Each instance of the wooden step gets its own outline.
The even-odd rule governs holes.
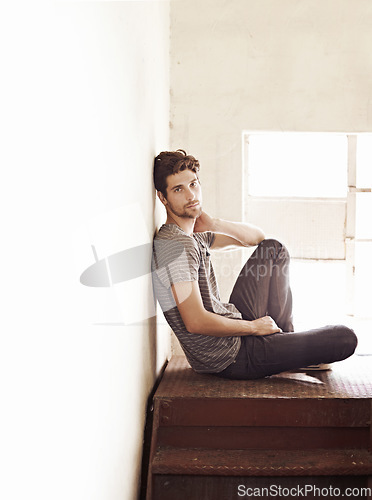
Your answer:
[[[241,398],[212,397],[206,398],[202,396],[193,398],[169,396],[165,398],[157,397],[155,404],[155,410],[159,416],[159,424],[164,427],[175,426],[198,426],[202,427],[223,426],[231,426],[310,427],[368,427],[370,422],[371,402],[367,399],[347,399],[303,398],[299,399],[291,398],[249,398],[251,397]]]
[[[220,449],[285,449],[289,450],[323,448],[333,449],[337,448],[344,449],[352,448],[361,449],[368,449],[370,445],[370,427],[291,427],[215,426],[211,427],[191,426],[164,426],[157,429],[157,445],[165,447]]]
[[[329,450],[325,449],[309,450],[223,450],[185,449],[164,447],[158,449],[152,463],[152,474],[208,475],[239,476],[321,476],[372,475],[372,454],[367,450],[352,449],[346,450]]]
[[[172,357],[166,369],[160,385],[156,393],[157,398],[172,398],[183,397],[189,399],[195,398],[262,399],[320,399],[372,399],[372,369],[371,356],[354,356],[344,361],[332,364],[332,370],[323,372],[308,372],[319,383],[311,383],[289,378],[284,374],[256,380],[228,380],[205,374],[201,375],[196,373],[192,370],[185,357],[181,355]]]
[[[199,375],[192,370],[183,356],[177,356],[171,360],[166,370],[162,381],[156,393],[154,404],[159,426],[165,427],[174,426],[189,426],[212,427],[216,426],[285,427],[369,427],[371,418],[372,374],[367,363],[338,363],[331,372],[318,372],[313,375],[314,379],[322,383],[311,384],[279,376],[250,381],[236,381],[226,380],[210,375]]]

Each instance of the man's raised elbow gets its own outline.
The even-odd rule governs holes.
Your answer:
[[[261,243],[265,238],[265,235],[261,230],[260,233],[257,238],[257,243],[256,243],[257,245]]]
[[[206,327],[204,322],[203,321],[203,316],[198,316],[197,314],[193,314],[190,318],[189,317],[185,323],[185,327],[189,333],[197,334],[201,334],[205,333]]]
[[[265,234],[259,229],[258,228],[257,234],[253,237],[249,243],[244,246],[248,246],[247,247],[259,245],[265,238]]]
[[[197,321],[193,320],[189,320],[185,325],[186,328],[189,333],[201,333],[200,330],[201,330],[200,325],[200,323],[198,327]]]

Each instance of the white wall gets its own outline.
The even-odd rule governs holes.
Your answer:
[[[2,386],[1,397],[2,499],[132,500],[137,498],[147,397],[169,350],[168,333],[162,334],[151,316],[152,294],[149,280],[144,277],[127,284],[122,283],[110,289],[83,286],[79,281],[80,275],[95,260],[90,244],[95,245],[99,258],[150,241],[156,224],[154,213],[155,200],[151,174],[154,154],[168,146],[169,91],[169,5],[167,1],[117,2],[2,3],[0,16],[1,58],[1,206],[1,274],[2,296],[0,365]]]
[[[242,187],[242,147],[241,134],[243,130],[290,131],[327,131],[360,132],[372,130],[372,57],[370,49],[372,45],[372,3],[367,0],[180,0],[171,3],[171,142],[172,148],[185,148],[200,159],[205,209],[214,215],[234,220],[241,220],[243,211]]]

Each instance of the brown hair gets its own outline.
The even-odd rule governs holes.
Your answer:
[[[154,184],[157,191],[160,191],[166,198],[167,180],[166,182],[167,177],[185,169],[189,169],[197,174],[200,168],[199,162],[192,156],[187,154],[184,150],[178,149],[177,151],[171,152],[165,151],[160,153],[154,160]]]

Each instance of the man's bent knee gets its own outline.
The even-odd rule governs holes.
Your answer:
[[[335,328],[337,332],[337,341],[339,345],[343,347],[346,353],[350,356],[354,353],[358,343],[357,337],[354,331],[346,326],[342,325],[336,325]]]
[[[279,258],[283,260],[290,258],[289,253],[287,249],[284,244],[275,239],[265,239],[258,245],[257,249],[259,257],[265,259],[275,259]]]

